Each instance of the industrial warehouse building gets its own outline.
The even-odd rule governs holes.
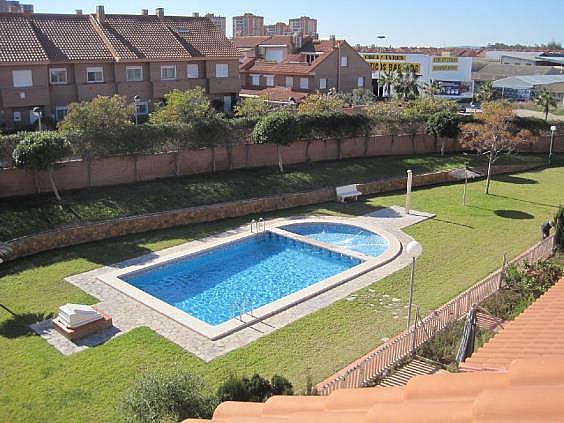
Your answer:
[[[525,75],[521,76],[515,76],[501,79],[493,82],[493,86],[501,97],[506,99],[518,101],[527,101],[532,100],[536,92],[544,88],[551,92],[556,99],[564,105],[564,75]]]

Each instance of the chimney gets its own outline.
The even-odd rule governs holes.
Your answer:
[[[294,49],[298,50],[302,48],[303,44],[303,34],[300,32],[294,32],[292,36],[292,43],[294,47]]]
[[[82,9],[76,9],[75,12],[76,15],[83,15],[83,13]]]
[[[158,8],[157,7],[156,12],[157,17],[162,18],[164,18],[164,8]]]
[[[96,6],[96,17],[98,21],[99,22],[103,22],[105,19],[105,14],[104,7],[103,5],[100,5]]]
[[[336,45],[336,36],[331,34],[329,38],[332,43],[333,49]]]
[[[148,16],[149,12],[148,9],[142,9],[141,11],[141,15],[146,16]]]

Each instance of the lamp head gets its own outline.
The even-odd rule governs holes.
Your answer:
[[[407,245],[406,247],[406,251],[407,255],[411,258],[417,258],[421,255],[423,250],[422,246],[419,242],[415,241],[410,241]]]
[[[551,132],[555,132],[557,128],[555,127],[557,126],[553,125],[550,127]]]

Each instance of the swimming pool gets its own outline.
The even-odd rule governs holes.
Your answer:
[[[163,264],[120,276],[127,283],[211,325],[218,325],[231,319],[242,310],[246,313],[303,289],[309,286],[353,267],[361,263],[360,259],[335,252],[270,232],[265,232],[202,253],[186,256]]]
[[[281,229],[318,241],[344,248],[374,257],[379,256],[385,252],[388,247],[388,243],[385,238],[376,233],[351,225],[336,223],[322,223],[315,222],[311,223],[299,223],[282,226]]]

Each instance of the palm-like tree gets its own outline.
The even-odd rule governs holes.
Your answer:
[[[400,99],[407,100],[411,100],[419,97],[419,86],[417,82],[419,76],[415,70],[412,66],[407,66],[397,71],[397,77],[395,82],[393,86],[394,90]]]
[[[385,71],[384,73],[379,76],[379,83],[380,85],[383,89],[383,94],[384,96],[389,98],[391,93],[391,89],[394,85],[396,81],[397,75],[395,72],[391,71]]]
[[[534,100],[536,104],[542,107],[545,114],[545,120],[548,120],[548,114],[551,107],[557,107],[557,100],[553,97],[552,93],[545,88],[542,88],[535,96]]]
[[[476,100],[481,103],[492,101],[495,99],[495,92],[491,81],[486,81],[481,84],[479,89],[477,93],[476,94]]]
[[[428,97],[433,98],[440,93],[440,85],[439,81],[435,80],[431,80],[430,82],[424,84],[423,87],[423,93]]]

